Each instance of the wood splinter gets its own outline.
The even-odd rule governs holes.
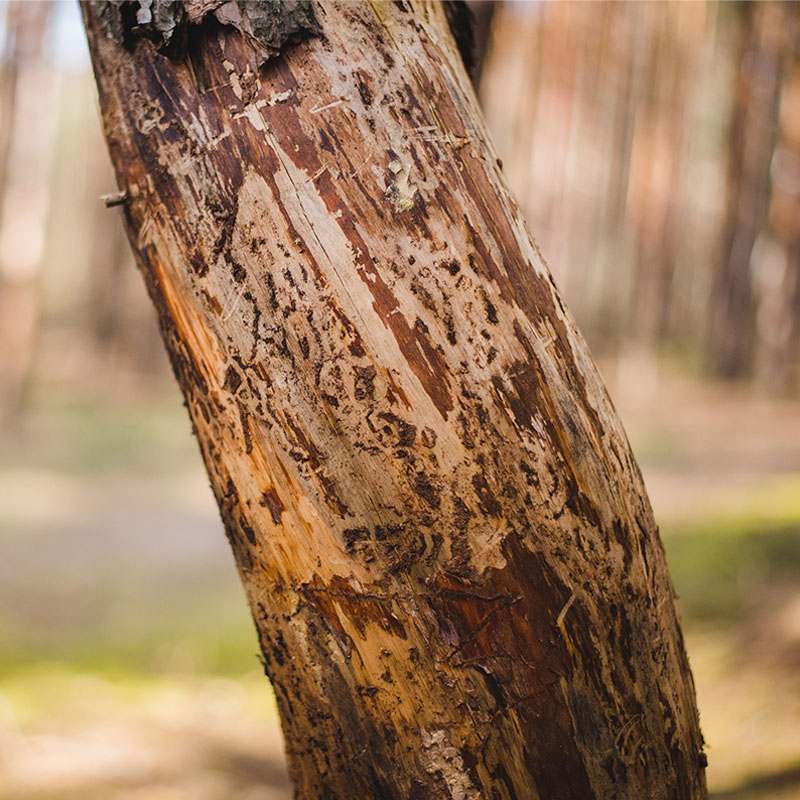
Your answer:
[[[129,196],[127,189],[112,193],[101,195],[100,199],[104,202],[106,208],[113,208],[124,204],[128,200]]]

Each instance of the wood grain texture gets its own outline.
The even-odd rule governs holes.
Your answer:
[[[693,689],[662,549],[638,468],[584,342],[564,308],[506,186],[441,10],[435,3],[340,3],[315,5],[320,32],[260,67],[248,38],[210,18],[190,31],[184,60],[173,63],[142,38],[123,46],[103,35],[89,8],[84,8],[107,139],[125,202],[126,226],[160,320],[258,628],[267,673],[276,690],[293,781],[299,798],[637,798],[704,798],[703,751]]]

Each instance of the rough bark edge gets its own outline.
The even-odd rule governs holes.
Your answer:
[[[181,60],[185,54],[190,26],[199,25],[211,14],[219,23],[236,28],[255,45],[260,65],[280,54],[285,45],[296,42],[309,35],[318,35],[321,31],[314,14],[311,0],[195,0],[91,0],[92,11],[99,20],[104,34],[119,44],[129,46],[135,37],[144,37],[153,42],[158,51],[175,60]]]

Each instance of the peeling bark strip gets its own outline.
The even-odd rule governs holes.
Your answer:
[[[90,0],[90,5],[104,33],[119,44],[123,44],[133,36],[141,36],[151,40],[159,52],[168,54],[175,58],[184,58],[190,23],[197,26],[210,14],[222,25],[230,25],[248,38],[259,58],[259,65],[280,53],[282,47],[288,43],[299,41],[303,36],[320,32],[309,0],[215,0]]]
[[[234,4],[204,3],[203,25],[188,24],[184,59],[174,62],[162,56],[164,6],[150,5],[144,23],[122,7],[114,24],[84,7],[108,143],[125,201],[126,227],[155,305],[257,624],[267,672],[275,687],[298,798],[319,798],[687,798],[705,797],[702,748],[693,689],[664,558],[638,469],[597,372],[505,187],[439,4],[329,2],[313,6],[321,35],[304,39],[262,66],[261,43],[219,14]],[[146,23],[161,31],[154,42],[133,32]],[[202,5],[183,2],[187,20]]]

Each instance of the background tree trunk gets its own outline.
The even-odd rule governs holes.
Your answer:
[[[246,18],[253,10],[280,5],[185,2],[157,4],[151,21],[132,7],[98,3],[84,8],[108,143],[125,202],[126,228],[155,305],[256,621],[267,672],[276,690],[292,777],[300,798],[696,798],[705,796],[702,747],[692,684],[664,558],[638,469],[597,373],[508,192],[438,4],[327,3],[315,8],[321,34],[293,45],[265,63],[264,33]]]
[[[770,2],[743,4],[734,8],[740,20],[741,53],[735,78],[733,111],[729,132],[727,196],[720,257],[713,280],[709,325],[709,355],[711,368],[724,379],[749,376],[753,370],[757,299],[753,279],[753,250],[764,230],[770,199],[770,167],[775,149],[785,56],[782,44],[793,4]]]
[[[0,421],[14,418],[23,404],[31,379],[41,321],[41,278],[50,200],[48,179],[53,155],[55,137],[53,105],[46,67],[39,59],[44,45],[50,5],[46,3],[13,3],[8,5],[6,22],[10,30],[8,51],[3,54],[2,74],[0,78],[0,340],[4,343],[0,353]]]

